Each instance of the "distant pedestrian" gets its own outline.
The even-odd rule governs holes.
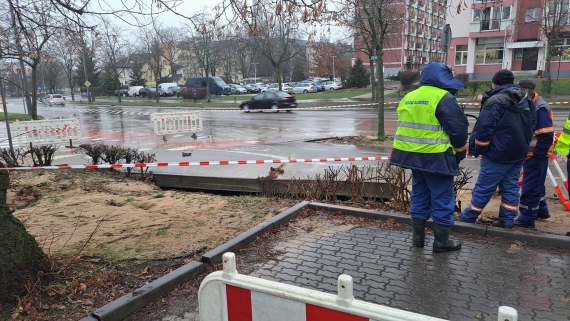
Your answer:
[[[195,104],[197,101],[197,92],[195,88],[193,89],[192,90],[192,97],[193,97]]]
[[[425,240],[425,227],[427,219],[433,219],[434,236],[433,251],[438,252],[456,251],[461,249],[461,242],[449,239],[451,227],[454,223],[453,214],[455,210],[455,196],[453,186],[454,177],[459,175],[459,162],[466,157],[468,133],[468,120],[454,97],[457,91],[464,89],[463,82],[454,78],[451,70],[445,64],[432,62],[424,66],[420,76],[420,88],[407,94],[400,103],[397,110],[398,118],[390,164],[412,170],[411,213],[413,232],[413,246],[423,247]]]
[[[460,220],[474,224],[498,187],[501,193],[502,202],[499,212],[499,221],[493,222],[493,226],[510,228],[515,224],[514,220],[518,213],[519,205],[519,190],[518,181],[520,170],[528,152],[530,143],[536,123],[536,113],[532,102],[525,91],[521,89],[519,85],[514,84],[514,75],[510,70],[504,69],[497,72],[492,79],[492,90],[487,92],[488,97],[483,98],[479,117],[471,134],[469,147],[470,155],[477,157],[481,156],[479,176],[472,193],[472,199],[470,205],[460,214]]]
[[[519,86],[526,92],[534,103],[536,110],[536,119],[537,123],[530,144],[530,148],[523,166],[523,170],[524,174],[522,182],[522,188],[519,207],[520,213],[515,223],[517,226],[535,228],[535,220],[548,219],[550,216],[546,200],[545,185],[549,161],[549,157],[553,151],[553,140],[554,136],[553,117],[550,105],[535,91],[536,83],[533,79],[523,79],[518,82]]]

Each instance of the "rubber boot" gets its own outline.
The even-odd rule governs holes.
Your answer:
[[[451,226],[445,226],[433,223],[434,231],[434,235],[433,252],[438,253],[453,251],[461,250],[461,241],[451,240],[450,241],[449,237],[451,229]]]
[[[425,239],[425,226],[426,222],[425,220],[417,219],[412,219],[413,235],[413,246],[418,247],[424,247]]]

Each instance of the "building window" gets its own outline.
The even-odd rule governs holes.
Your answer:
[[[513,60],[522,60],[523,58],[523,49],[521,48],[516,48],[518,49],[514,49],[513,54]]]
[[[504,20],[508,20],[510,19],[511,11],[511,6],[505,6],[503,7],[502,8],[502,15],[501,19]]]
[[[526,22],[534,22],[539,20],[540,8],[530,8],[526,10],[525,21]]]
[[[570,61],[570,39],[560,39],[558,40],[557,40],[555,45],[551,60],[554,61]]]
[[[480,22],[481,18],[481,9],[474,9],[473,11],[472,22]]]
[[[551,21],[551,24],[553,23],[552,21],[560,21],[561,24],[570,24],[569,18],[570,0],[563,0],[549,3],[548,16]]]
[[[475,64],[503,64],[503,58],[504,48],[503,44],[481,44],[476,46],[475,56]]]
[[[457,45],[455,49],[455,65],[457,66],[462,65],[466,65],[467,63],[468,49],[468,45]]]
[[[511,8],[509,5],[504,7],[489,7],[484,9],[481,13],[481,30],[500,30],[500,25],[502,20],[506,20],[510,19]]]

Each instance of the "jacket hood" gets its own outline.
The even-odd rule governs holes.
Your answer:
[[[456,91],[460,90],[464,90],[464,85],[462,81],[454,77],[450,69],[445,65],[441,63],[432,62],[425,65],[421,71],[420,80],[420,85],[425,86],[431,86],[443,89]]]
[[[489,108],[496,104],[512,112],[522,112],[528,109],[530,107],[528,94],[517,85],[505,85],[492,90],[486,93],[490,96],[483,103],[483,108]]]

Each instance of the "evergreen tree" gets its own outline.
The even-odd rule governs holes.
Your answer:
[[[345,83],[348,88],[364,88],[370,85],[370,76],[368,71],[364,68],[362,60],[358,58],[354,66],[350,70],[349,76]]]
[[[113,95],[115,90],[117,90],[117,83],[116,79],[114,79],[112,72],[111,72],[107,69],[102,72],[101,77],[101,85],[105,91],[108,95]]]
[[[131,78],[130,85],[133,86],[145,86],[147,80],[143,78],[142,68],[142,64],[136,64],[132,67],[130,76]]]
[[[93,55],[89,54],[86,54],[86,63],[87,69],[88,79],[91,84],[91,87],[97,87],[101,85],[101,71],[96,65],[96,61]],[[75,75],[76,83],[80,85],[80,86],[84,86],[85,81],[85,76],[83,60],[81,56],[79,56]]]
[[[302,64],[301,61],[297,60],[296,60],[294,64],[292,74],[292,78],[291,80],[295,82],[299,81],[304,80],[306,79],[306,75],[304,73],[304,69]]]

